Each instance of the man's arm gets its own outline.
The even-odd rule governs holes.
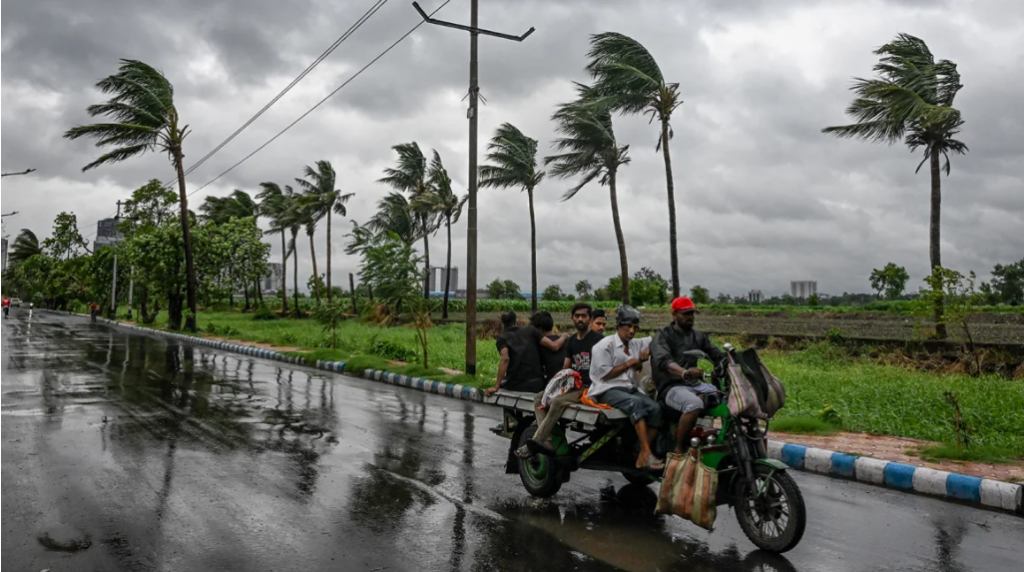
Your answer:
[[[497,392],[501,387],[501,383],[505,376],[510,360],[507,346],[500,349],[500,359],[495,386],[486,390],[485,393],[489,396]]]
[[[668,339],[664,332],[659,331],[650,345],[650,349],[652,365],[662,371],[675,376],[682,376],[686,370],[674,361]]]
[[[539,341],[540,345],[554,352],[560,351],[568,339],[568,334],[561,334],[557,341],[553,341],[547,337],[541,335]]]
[[[642,362],[637,358],[632,358],[624,363],[611,368],[607,374],[601,377],[601,379],[606,381],[621,375],[631,368],[642,367]]]

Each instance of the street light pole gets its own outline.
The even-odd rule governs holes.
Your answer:
[[[466,285],[467,293],[466,316],[466,361],[465,374],[476,375],[477,299],[477,224],[478,160],[477,156],[478,138],[478,100],[479,96],[478,73],[478,38],[481,34],[513,41],[521,42],[534,32],[536,28],[531,27],[524,35],[518,36],[478,28],[478,0],[471,0],[471,17],[469,26],[433,19],[414,1],[413,6],[427,23],[470,32],[470,76],[468,117],[469,121],[469,177],[467,227],[467,272]]]
[[[4,177],[21,175],[25,175],[33,172],[37,169],[31,168],[21,172],[17,172],[7,173],[0,174],[0,177]]]
[[[117,279],[118,261],[116,248],[116,244],[114,245],[113,274],[111,288],[111,304],[109,317],[113,320],[116,319],[116,287]],[[115,216],[115,221],[119,220],[121,206],[122,202],[118,199],[117,204],[117,213]]]

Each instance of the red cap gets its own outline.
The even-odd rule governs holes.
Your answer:
[[[671,305],[672,312],[681,311],[697,311],[695,305],[692,300],[688,297],[681,297],[674,299]]]

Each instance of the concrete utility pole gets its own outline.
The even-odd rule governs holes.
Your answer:
[[[116,319],[116,287],[117,279],[118,261],[116,251],[115,251],[113,262],[113,273],[111,289],[111,302],[109,319]],[[115,221],[119,220],[122,201],[118,200],[117,203],[117,213],[115,216]]]
[[[468,118],[469,122],[469,170],[467,252],[467,276],[466,280],[467,296],[466,319],[466,363],[465,374],[476,375],[477,309],[476,305],[477,283],[477,202],[478,180],[477,152],[478,140],[478,102],[479,96],[478,73],[478,38],[480,34],[521,42],[534,32],[535,28],[531,27],[524,35],[516,36],[478,28],[478,0],[471,0],[471,13],[470,26],[462,25],[433,19],[414,1],[413,6],[427,23],[470,32],[470,77]]]

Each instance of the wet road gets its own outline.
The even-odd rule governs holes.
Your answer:
[[[618,475],[580,471],[554,500],[528,498],[516,476],[503,474],[507,442],[487,431],[501,418],[495,409],[327,373],[185,345],[50,314],[16,311],[2,325],[2,566],[11,570],[62,570],[459,571],[754,571],[981,571],[1016,570],[1024,558],[1024,519],[861,485],[796,473],[808,504],[809,525],[802,543],[783,558],[757,552],[741,533],[731,511],[720,511],[717,530],[711,534],[673,517],[652,516],[655,489],[631,487]]]

